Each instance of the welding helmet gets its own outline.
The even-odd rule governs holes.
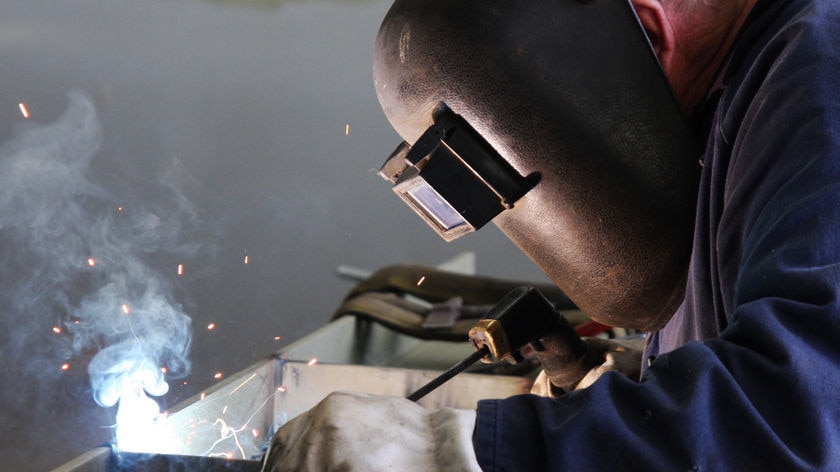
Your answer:
[[[691,248],[699,165],[699,151],[644,31],[628,0],[396,0],[383,20],[375,43],[374,84],[383,112],[403,140],[382,167],[379,174],[393,183],[393,190],[446,240],[457,238],[492,221],[584,311],[597,321],[615,326],[651,330],[664,325],[682,300]]]

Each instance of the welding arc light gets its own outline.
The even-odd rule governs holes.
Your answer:
[[[441,103],[433,116],[434,122],[413,146],[403,141],[389,157],[378,173],[394,184],[393,190],[445,240],[450,241],[480,228],[504,210],[512,208],[514,203],[539,182],[539,174],[535,173],[522,178],[495,150],[491,145],[460,116]]]

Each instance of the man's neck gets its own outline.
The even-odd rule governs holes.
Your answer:
[[[721,0],[710,6],[698,6],[684,12],[676,13],[675,24],[679,30],[678,34],[679,40],[678,48],[681,60],[671,79],[679,102],[687,115],[691,116],[694,110],[704,99],[749,14],[757,0]]]

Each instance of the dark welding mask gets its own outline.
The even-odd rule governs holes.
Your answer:
[[[374,80],[378,98],[390,123],[405,141],[389,156],[379,173],[394,184],[393,190],[446,240],[456,239],[492,221],[591,317],[609,325],[651,330],[664,324],[682,300],[691,246],[698,174],[698,149],[643,29],[628,0],[396,0],[385,17],[375,43]]]

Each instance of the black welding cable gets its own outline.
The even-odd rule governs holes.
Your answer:
[[[415,402],[423,397],[465,369],[484,357],[489,354],[489,347],[485,344],[484,346],[425,385],[406,397],[407,399]]]

